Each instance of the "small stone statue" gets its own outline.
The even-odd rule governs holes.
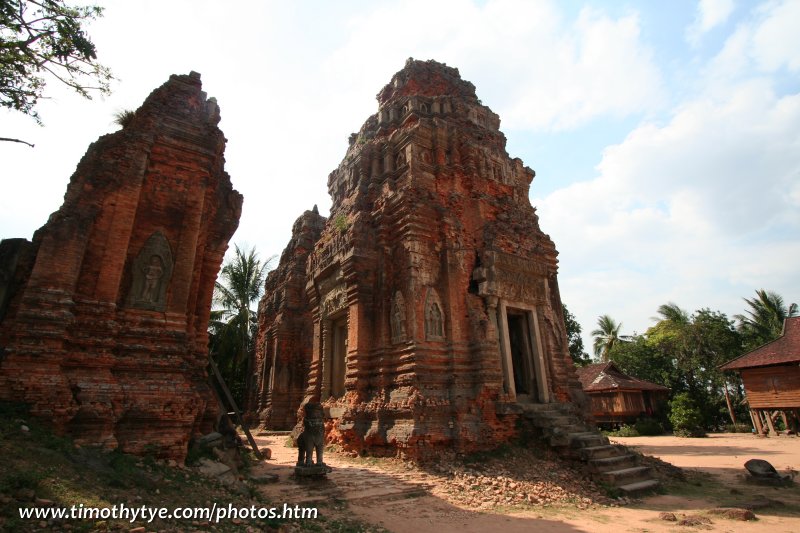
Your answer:
[[[303,423],[303,430],[296,441],[299,449],[298,456],[297,467],[311,467],[315,465],[312,461],[312,452],[316,450],[316,466],[326,467],[323,461],[324,433],[323,407],[318,403],[307,403],[304,408],[305,412]]]
[[[161,259],[156,255],[151,256],[149,264],[142,269],[145,277],[144,286],[142,291],[141,300],[145,302],[155,303],[158,298],[158,286],[164,271]]]

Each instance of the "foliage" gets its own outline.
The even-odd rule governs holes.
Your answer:
[[[659,349],[658,345],[652,342],[644,336],[637,335],[632,337],[629,342],[619,343],[614,346],[610,352],[609,357],[624,372],[632,376],[665,386],[671,389],[675,388],[680,379],[678,372],[671,355],[665,351]]]
[[[114,115],[114,119],[113,122],[118,125],[122,126],[124,128],[128,126],[132,122],[135,117],[136,111],[128,109],[118,110]]]
[[[578,366],[584,366],[590,363],[590,359],[589,354],[585,352],[581,335],[582,329],[580,325],[573,314],[569,312],[566,305],[562,303],[562,308],[567,335],[570,355],[574,363]]]
[[[797,316],[798,308],[796,302],[786,306],[782,297],[774,292],[761,289],[756,291],[756,298],[743,298],[750,308],[746,311],[747,315],[738,314],[733,317],[739,322],[738,329],[744,338],[746,351],[750,351],[761,345],[776,339],[781,335],[783,328],[783,323],[786,318]]]
[[[250,308],[260,297],[263,290],[265,275],[272,258],[262,264],[255,250],[242,250],[236,245],[233,259],[224,265],[214,289],[214,302],[219,308],[211,311],[209,350],[232,394],[240,407],[245,396],[246,382],[250,357],[254,350],[254,340],[257,329],[257,312]]]
[[[642,436],[654,436],[664,434],[664,429],[661,423],[656,419],[648,417],[645,417],[637,420],[634,426],[636,432]]]
[[[616,430],[612,431],[604,432],[605,435],[613,437],[636,437],[640,436],[640,435],[636,428],[632,426],[628,425],[622,425]]]
[[[605,362],[609,361],[609,355],[614,346],[621,341],[620,334],[622,323],[617,324],[609,315],[601,315],[598,319],[598,329],[593,330],[591,334],[594,338],[593,348],[595,356],[600,358],[601,361]]]
[[[672,425],[674,434],[680,437],[700,437],[705,436],[702,413],[688,393],[680,393],[675,396],[670,403],[670,411],[669,418]]]
[[[335,218],[333,222],[335,228],[341,233],[343,233],[347,231],[349,227],[349,223],[346,216],[340,212]]]
[[[19,111],[42,123],[35,108],[40,98],[44,98],[44,90],[48,79],[53,78],[70,87],[83,97],[91,99],[91,90],[107,95],[113,76],[108,69],[96,62],[97,55],[95,46],[83,29],[86,23],[102,15],[102,8],[95,6],[69,6],[62,0],[0,0],[0,106]]]

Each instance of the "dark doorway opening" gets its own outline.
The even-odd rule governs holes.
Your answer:
[[[528,313],[515,310],[508,310],[507,318],[515,394],[519,400],[536,401],[538,398],[533,361],[533,350],[530,335],[530,327]]]
[[[343,397],[345,390],[346,360],[348,331],[346,318],[342,318],[334,322],[333,325],[331,383],[331,396],[335,398]]]

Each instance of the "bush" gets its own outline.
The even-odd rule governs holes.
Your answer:
[[[664,429],[659,421],[648,417],[638,419],[635,425],[635,431],[642,436],[652,436],[664,434]]]
[[[749,424],[737,423],[735,424],[726,424],[723,428],[725,432],[730,433],[752,433],[752,428]]]
[[[702,426],[703,419],[701,411],[687,393],[680,393],[674,397],[670,403],[671,411],[669,415],[669,419],[675,435],[681,437],[700,437],[705,436],[705,432]]]
[[[603,434],[607,436],[618,437],[636,437],[640,436],[640,435],[635,427],[627,425],[623,425],[618,429],[613,431],[603,432]]]

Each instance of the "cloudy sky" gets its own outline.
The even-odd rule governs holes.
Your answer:
[[[235,242],[256,247],[263,257],[281,253],[296,217],[314,204],[328,213],[327,176],[345,154],[348,138],[377,107],[375,95],[409,57],[438,60],[460,69],[462,77],[473,82],[482,101],[500,115],[510,153],[537,171],[530,193],[543,227],[559,248],[561,295],[587,332],[605,312],[624,324],[624,333],[644,332],[660,304],[671,300],[690,311],[706,306],[732,315],[744,311],[742,298],[761,288],[776,290],[789,302],[800,301],[800,13],[800,0],[753,2],[730,0],[650,2],[493,0],[321,1],[104,1],[105,15],[89,27],[101,60],[117,77],[112,96],[86,101],[52,84],[47,89],[52,99],[39,105],[44,127],[19,114],[0,112],[0,137],[19,137],[37,146],[1,143],[0,238],[29,237],[61,204],[68,179],[90,142],[111,130],[114,111],[136,107],[172,73],[201,72],[205,91],[219,100],[227,143],[226,167],[246,203]]]

